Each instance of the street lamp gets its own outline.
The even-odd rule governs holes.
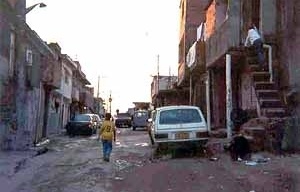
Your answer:
[[[47,5],[43,3],[37,3],[27,8],[26,9],[25,14],[29,13],[29,12],[37,6],[39,5],[40,8],[46,7]]]

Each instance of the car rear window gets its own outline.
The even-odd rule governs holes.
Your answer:
[[[88,115],[85,115],[81,114],[79,115],[75,115],[74,120],[75,121],[90,121],[91,119],[92,118]]]
[[[148,113],[146,112],[137,112],[133,115],[136,117],[139,117],[148,116]]]
[[[191,123],[198,123],[202,122],[201,116],[200,115],[197,109],[174,109],[170,110],[162,111],[160,113],[159,123],[162,124],[174,124]]]

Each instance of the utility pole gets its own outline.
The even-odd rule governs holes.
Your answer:
[[[168,84],[168,88],[171,89],[172,85],[171,72],[171,68],[169,65],[169,73],[168,82],[169,80]]]
[[[111,91],[110,91],[109,104],[109,111],[111,114],[111,101],[112,103]]]
[[[98,80],[97,91],[97,111],[99,115],[100,113],[100,105],[99,92],[99,88],[100,80],[100,76],[98,76]]]
[[[159,53],[157,56],[157,94],[159,91]]]
[[[158,99],[159,90],[159,86],[160,88],[159,83],[159,77],[160,79],[159,74],[159,53],[157,56],[157,97]],[[158,107],[158,104],[157,105]]]
[[[97,99],[99,99],[99,93],[100,95],[99,90],[100,80],[100,76],[98,76],[98,80],[97,91]]]

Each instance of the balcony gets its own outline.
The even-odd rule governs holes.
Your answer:
[[[72,92],[71,96],[73,101],[79,101],[79,89],[73,86],[72,88]]]
[[[216,61],[217,61],[232,49],[239,47],[241,40],[241,36],[240,31],[241,27],[240,20],[241,22],[240,7],[240,1],[230,1],[229,10],[231,11],[227,13],[227,17],[223,22],[215,31],[205,42],[206,46],[206,67],[210,67],[213,66]]]
[[[205,42],[203,41],[196,41],[190,49],[187,55],[187,65],[192,73],[197,73],[201,74],[206,72],[205,57]]]

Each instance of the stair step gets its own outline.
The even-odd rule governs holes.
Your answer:
[[[287,115],[286,109],[284,108],[266,108],[262,109],[261,113],[265,115],[263,116],[270,117],[283,117]]]
[[[279,95],[277,90],[257,90],[257,94],[259,98],[268,99],[274,98],[278,98]]]
[[[253,80],[253,81],[258,82],[264,81],[264,82],[266,81],[267,83],[270,79],[270,74],[269,72],[261,71],[254,71],[256,72],[252,72]]]
[[[259,65],[257,64],[250,64],[249,67],[252,72],[261,71],[261,69]]]
[[[258,61],[257,56],[249,57],[248,55],[247,60],[248,65],[258,65]]]
[[[274,90],[275,88],[275,86],[273,82],[254,82],[254,85],[256,86],[254,86],[256,90]]]
[[[254,47],[252,45],[251,47],[247,47],[246,49],[246,53],[248,57],[255,56],[256,56],[256,52]]]
[[[274,108],[278,108],[283,107],[283,106],[282,102],[278,99],[260,99],[261,107],[264,108],[269,107]]]

